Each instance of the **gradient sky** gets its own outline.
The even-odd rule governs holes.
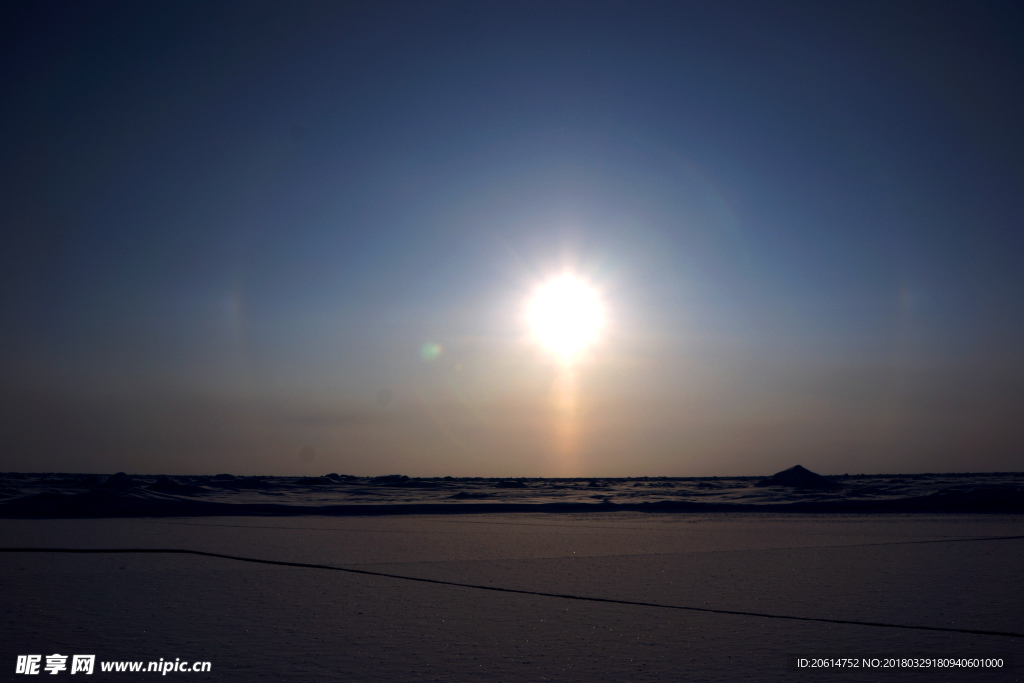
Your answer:
[[[506,476],[691,476],[767,474],[798,463],[825,474],[1024,470],[1024,16],[1020,3],[250,2],[9,2],[1,19],[0,235],[0,470],[81,472]],[[558,362],[532,342],[523,320],[523,303],[537,284],[569,269],[601,291],[609,317],[604,336],[575,370],[575,422],[560,426]]]

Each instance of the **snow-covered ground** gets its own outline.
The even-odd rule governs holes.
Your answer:
[[[197,555],[133,554],[0,553],[0,664],[13,679],[18,654],[95,654],[100,661],[210,660],[210,674],[166,674],[191,680],[272,681],[700,681],[783,680],[830,681],[1018,681],[1018,673],[958,669],[921,671],[788,671],[786,654],[974,656],[995,655],[1024,666],[1024,638],[775,618],[788,616],[1024,634],[1024,516],[992,514],[826,514],[594,512],[367,516],[218,517],[0,520],[0,546],[46,548],[185,549],[251,558],[356,569],[376,574],[257,564]],[[96,672],[90,680],[148,679],[155,675]],[[672,606],[755,613],[759,616],[680,610]],[[471,587],[414,581],[396,576],[466,584]],[[605,603],[535,593],[618,600]],[[533,594],[490,591],[487,587],[527,591]]]

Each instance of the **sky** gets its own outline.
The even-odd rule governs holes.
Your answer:
[[[766,475],[798,463],[822,474],[1004,471],[1024,470],[1024,11],[1019,3],[611,2],[7,2],[0,18],[0,221],[0,470],[201,474],[616,477]],[[569,274],[603,306],[601,332],[570,362],[540,344],[528,314],[530,297],[545,283]]]

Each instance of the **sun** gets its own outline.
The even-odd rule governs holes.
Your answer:
[[[527,312],[528,322],[537,341],[564,361],[573,361],[597,341],[605,323],[605,308],[597,291],[578,277],[566,274],[543,283],[535,290],[529,302]]]

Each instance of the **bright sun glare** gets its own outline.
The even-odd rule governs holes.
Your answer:
[[[562,275],[539,286],[535,291],[528,307],[528,321],[537,340],[543,345],[566,361],[574,360],[582,352],[596,341],[604,325],[605,311],[598,292],[577,277],[570,275]]]

